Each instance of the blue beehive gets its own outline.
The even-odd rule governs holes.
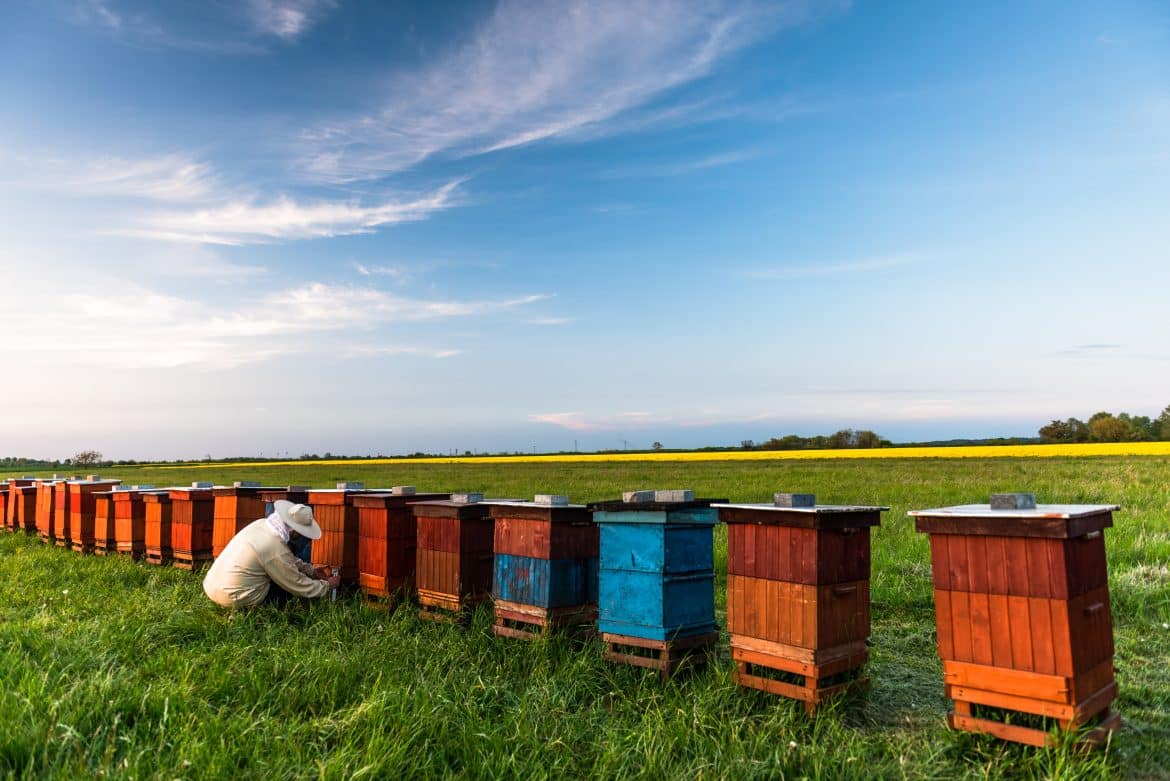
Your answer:
[[[663,641],[709,634],[715,630],[714,603],[713,528],[718,518],[717,511],[708,506],[716,500],[692,500],[685,501],[604,502],[594,505],[594,521],[600,527],[599,630],[603,633]]]
[[[495,560],[494,598],[501,600],[550,609],[576,606],[596,602],[596,559],[567,559],[551,560],[519,555],[497,554]]]

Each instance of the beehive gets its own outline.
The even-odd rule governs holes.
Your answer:
[[[1110,707],[1118,692],[1113,669],[1113,640],[1103,529],[1112,526],[1112,514],[1119,505],[1036,505],[1030,495],[993,497],[997,510],[988,505],[967,505],[911,512],[919,532],[930,534],[938,648],[943,664],[946,696],[955,702],[949,721],[953,728],[990,734],[1006,740],[1041,746],[1052,740],[1042,719],[1054,719],[1064,729],[1095,723],[1086,738],[1096,743],[1119,726],[1120,720]]]
[[[413,593],[417,553],[417,526],[411,506],[415,502],[447,499],[450,494],[438,493],[419,494],[409,487],[395,487],[391,491],[356,495],[352,500],[358,516],[358,557],[359,585],[364,594],[373,598],[389,599],[396,596],[404,598]]]
[[[493,575],[493,523],[489,505],[483,502],[480,495],[455,494],[451,499],[419,502],[412,505],[417,525],[416,584],[421,616],[430,619],[461,618],[466,611],[489,599]]]
[[[58,524],[55,506],[57,499],[56,486],[64,481],[56,478],[51,479],[38,479],[35,484],[35,523],[38,535],[43,543],[54,544],[61,530]]]
[[[53,496],[52,501],[52,524],[53,532],[52,539],[55,545],[65,547],[70,546],[72,513],[70,505],[72,496],[69,491],[68,483],[72,480],[78,480],[81,476],[75,476],[71,478],[54,481],[52,485]]]
[[[142,558],[146,552],[146,504],[145,500],[146,486],[138,489],[117,489],[112,492],[111,499],[113,506],[115,534],[115,548],[118,555],[126,555],[136,559]],[[160,507],[157,511],[160,525],[163,511]],[[160,541],[159,546],[161,551],[161,524],[158,533]],[[155,493],[166,495],[165,491]]]
[[[809,712],[829,696],[864,682],[861,671],[868,658],[867,642],[870,631],[870,528],[878,525],[885,507],[817,505],[814,496],[778,494],[773,504],[717,504],[720,519],[728,525],[727,625],[738,684],[801,700]]]
[[[298,504],[308,504],[308,487],[298,486],[288,486],[284,487],[260,488],[260,496],[264,504],[264,516],[270,515],[273,511],[275,501],[283,500]]]
[[[169,493],[171,501],[172,543],[174,566],[184,569],[193,569],[209,564],[213,558],[212,551],[215,499],[213,486],[209,483],[193,483],[191,487],[171,489]]]
[[[495,621],[493,630],[497,635],[532,640],[539,632],[558,627],[592,628],[597,615],[598,530],[592,521],[592,513],[583,505],[570,505],[565,497],[539,496],[532,502],[502,502],[493,504],[491,510],[494,526],[494,569],[493,590]]]
[[[120,484],[121,480],[103,480],[94,474],[83,480],[70,480],[65,483],[65,490],[68,495],[68,509],[70,520],[68,535],[69,548],[84,553],[92,552],[94,545],[96,502],[94,494],[100,491],[107,491]]]
[[[36,479],[27,478],[13,478],[8,481],[8,500],[5,520],[8,527],[11,531],[24,531],[28,533],[36,533]]]
[[[620,500],[591,505],[600,533],[599,599],[598,627],[605,645],[606,660],[657,669],[665,680],[684,665],[704,660],[717,639],[714,611],[713,529],[718,517],[712,503],[725,500],[694,499],[690,491],[661,491],[653,492],[630,492]]]
[[[338,567],[342,584],[355,587],[358,583],[358,553],[359,539],[358,514],[352,500],[357,496],[367,492],[360,483],[340,483],[336,489],[309,489],[308,502],[322,531],[321,537],[312,543],[311,563],[317,567]]]
[[[258,484],[240,481],[231,486],[214,487],[213,492],[213,524],[211,546],[212,557],[218,557],[223,550],[235,535],[251,522],[267,516],[270,511],[266,511],[262,490],[281,490],[271,488],[265,489]]]
[[[145,559],[147,563],[159,565],[172,562],[173,557],[172,526],[172,502],[169,490],[140,494],[145,507],[144,540]],[[121,540],[118,547],[121,549]]]
[[[6,480],[0,482],[0,524],[6,530],[14,530],[9,526],[8,519],[8,514],[7,510],[10,487],[8,481]]]
[[[94,502],[94,533],[93,552],[97,555],[112,555],[116,553],[116,524],[114,514],[113,489],[109,491],[101,491],[93,494]]]

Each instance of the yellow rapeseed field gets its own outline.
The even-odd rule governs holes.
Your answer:
[[[754,451],[651,452],[627,453],[623,452],[539,455],[429,457],[423,458],[339,459],[309,461],[297,460],[258,462],[191,464],[171,467],[175,469],[274,466],[294,466],[308,463],[336,465],[352,464],[431,463],[495,463],[645,461],[749,461],[821,459],[976,458],[1025,458],[1111,456],[1170,456],[1170,442],[1133,442],[1129,443],[1039,444],[1031,445],[941,447],[917,447],[834,450]]]

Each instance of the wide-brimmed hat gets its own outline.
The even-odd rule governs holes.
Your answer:
[[[310,539],[316,540],[322,536],[322,531],[315,519],[311,507],[303,504],[293,503],[286,500],[276,500],[274,504],[274,510],[289,528]]]

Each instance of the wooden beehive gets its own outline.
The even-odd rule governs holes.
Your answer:
[[[70,504],[72,496],[69,491],[68,480],[61,480],[53,482],[52,515],[53,541],[56,546],[68,547],[70,543],[72,513]],[[71,479],[79,479],[78,475]]]
[[[868,659],[867,642],[870,631],[870,528],[879,525],[883,507],[816,505],[810,494],[805,506],[766,504],[717,504],[720,519],[728,525],[727,625],[738,684],[802,701],[810,712],[829,696],[864,682],[860,672]]]
[[[213,560],[212,547],[215,502],[214,489],[208,484],[193,484],[192,487],[171,489],[169,493],[171,501],[171,538],[174,566],[183,569],[194,569],[208,564]]]
[[[397,596],[404,599],[413,593],[416,562],[417,526],[411,506],[414,502],[447,499],[450,494],[438,493],[422,494],[393,489],[391,491],[357,495],[351,499],[358,515],[358,558],[359,586],[366,596],[387,599]]]
[[[275,501],[283,500],[298,504],[308,504],[308,487],[298,486],[289,486],[285,487],[261,487],[260,496],[264,504],[264,516],[270,515],[273,511]]]
[[[112,555],[116,553],[116,525],[114,513],[113,490],[94,493],[94,533],[93,552],[97,555]]]
[[[8,502],[6,522],[10,530],[33,534],[37,533],[36,520],[36,481],[32,479],[14,479],[9,482]]]
[[[120,484],[121,480],[102,480],[94,476],[83,480],[73,480],[65,482],[65,489],[68,495],[68,503],[70,522],[68,536],[69,545],[73,550],[85,553],[92,552],[94,545],[96,501],[93,495],[100,491],[107,491]]]
[[[352,501],[356,496],[369,492],[362,488],[338,488],[334,489],[309,489],[308,502],[322,531],[321,537],[312,542],[311,562],[315,567],[338,567],[342,585],[356,586],[359,580],[358,559],[359,537],[358,512]]]
[[[55,479],[40,479],[35,482],[35,523],[37,532],[42,542],[53,544],[56,540],[59,530],[55,511],[56,493],[55,486],[62,481]]]
[[[172,502],[169,491],[148,492],[141,495],[145,510],[144,537],[145,559],[147,563],[159,565],[168,563],[173,559],[172,526]]]
[[[271,510],[266,510],[266,504],[261,492],[265,489],[258,484],[238,483],[229,487],[217,487],[213,489],[214,502],[211,550],[213,557],[218,557],[234,536],[251,522],[267,516]],[[266,490],[281,490],[269,488]]]
[[[8,522],[8,513],[7,511],[10,488],[8,480],[0,482],[0,525],[6,530],[12,530]]]
[[[990,734],[1006,740],[1041,746],[1052,740],[1041,719],[1054,719],[1064,729],[1095,723],[1086,738],[1097,743],[1121,724],[1110,705],[1117,695],[1113,664],[1113,639],[1103,530],[1111,526],[1116,505],[1035,505],[1030,509],[993,509],[988,505],[969,505],[911,512],[919,532],[930,534],[938,648],[943,664],[946,696],[955,702],[949,721],[953,728]],[[1022,723],[1021,714],[1029,714],[1035,723]]]
[[[726,500],[692,499],[688,492],[664,492],[686,494],[687,500],[661,501],[653,494],[654,498],[603,502],[592,505],[600,539],[598,627],[603,637],[606,660],[657,669],[664,680],[685,664],[703,661],[717,639],[714,611],[713,530],[718,513],[710,504]]]
[[[113,505],[115,549],[119,555],[126,555],[136,559],[142,558],[146,552],[146,505],[143,490],[125,489],[118,489],[112,492],[111,500]],[[158,510],[160,525],[162,509]],[[161,549],[161,525],[159,535]],[[165,491],[159,493],[165,495]]]
[[[496,502],[491,509],[494,525],[494,563],[493,594],[496,621],[493,630],[497,635],[532,640],[542,631],[558,627],[592,628],[597,615],[597,593],[599,532],[586,505],[569,505],[566,497],[543,499],[538,502]]]
[[[493,575],[493,523],[489,505],[480,501],[458,501],[453,499],[421,502],[412,505],[417,525],[416,586],[421,615],[426,618],[441,619],[457,616],[489,599]]]

